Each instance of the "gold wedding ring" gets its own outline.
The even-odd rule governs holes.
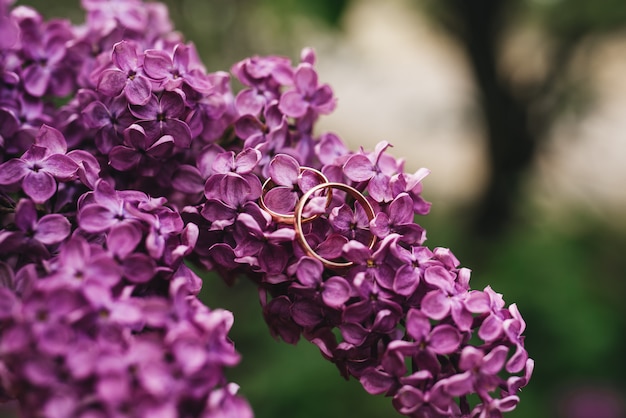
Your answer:
[[[326,259],[315,252],[311,247],[307,241],[303,231],[303,223],[311,219],[307,218],[303,219],[303,211],[306,204],[313,194],[323,189],[327,189],[327,194],[331,195],[332,189],[337,189],[345,192],[357,201],[361,205],[365,212],[369,222],[375,217],[374,209],[364,195],[356,189],[346,184],[331,182],[327,182],[315,186],[308,190],[300,199],[296,205],[294,215],[294,227],[297,239],[307,255],[312,257],[322,262],[326,267],[338,269],[349,267],[355,263],[349,261],[345,262],[339,262]],[[373,234],[367,247],[373,249],[377,237]]]

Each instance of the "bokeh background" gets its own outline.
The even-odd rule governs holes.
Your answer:
[[[465,266],[473,269],[472,288],[494,287],[510,303],[517,303],[526,321],[527,349],[536,361],[535,375],[510,418],[626,418],[626,125],[626,8],[621,0],[167,0],[176,28],[197,46],[209,71],[228,70],[233,63],[249,55],[279,54],[297,60],[303,46],[316,48],[320,80],[331,84],[339,101],[337,111],[319,121],[318,132],[333,130],[353,148],[372,149],[381,139],[393,143],[392,154],[405,159],[407,172],[428,166],[432,173],[424,182],[424,196],[433,203],[431,214],[416,220],[428,230],[428,245],[450,247]],[[294,347],[271,339],[264,323],[255,288],[243,280],[229,288],[209,273],[202,296],[209,306],[228,308],[236,314],[232,336],[244,360],[228,373],[251,403],[258,418],[398,417],[387,398],[368,396],[354,380],[345,382],[314,346],[304,341]],[[78,0],[21,0],[16,3],[33,6],[47,17],[66,17],[77,23],[84,19]],[[14,417],[11,407],[3,406],[0,417]]]

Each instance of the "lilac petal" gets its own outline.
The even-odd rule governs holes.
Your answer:
[[[449,271],[441,266],[432,266],[427,268],[424,272],[424,280],[429,284],[437,288],[449,293],[452,291],[452,286],[453,278]]]
[[[429,346],[431,350],[437,354],[449,354],[455,351],[459,346],[461,342],[461,336],[458,330],[451,325],[443,324],[434,328],[431,333],[429,339]]]
[[[122,91],[126,84],[127,78],[126,74],[119,70],[115,69],[107,69],[102,72],[98,81],[97,90],[107,96],[113,97],[119,95]]]
[[[218,173],[225,174],[232,171],[235,167],[235,153],[232,151],[228,151],[217,154],[213,161],[212,168],[213,172]]]
[[[183,68],[185,69],[189,67],[190,57],[190,49],[188,45],[182,44],[177,44],[174,49],[173,56],[173,65],[177,68]]]
[[[109,256],[103,254],[102,256],[91,258],[87,267],[88,276],[99,284],[111,289],[121,281],[121,270],[118,264],[112,261]]]
[[[45,124],[44,123],[39,130],[36,137],[36,145],[47,148],[51,154],[65,154],[67,151],[67,143],[62,133],[58,130]]]
[[[420,311],[416,309],[410,309],[407,315],[406,323],[407,333],[417,342],[421,342],[425,341],[430,332],[431,327],[430,322],[428,318],[425,314]]]
[[[193,70],[186,74],[185,73],[184,81],[194,90],[200,93],[204,93],[205,94],[210,93],[214,90],[214,85],[209,75],[197,70]]]
[[[147,153],[152,157],[156,159],[166,158],[170,156],[171,151],[175,144],[174,138],[170,135],[164,135],[159,139],[147,149]]]
[[[367,189],[370,195],[375,201],[380,202],[386,202],[392,199],[390,190],[389,181],[390,181],[389,177],[381,173],[376,173],[370,180],[368,184]]]
[[[459,366],[461,370],[468,371],[475,369],[477,370],[482,366],[484,354],[483,351],[475,347],[471,346],[467,346],[463,348],[459,362]]]
[[[344,173],[350,180],[358,182],[366,181],[371,179],[374,175],[373,167],[371,162],[365,155],[361,154],[354,154],[347,160],[343,167]]]
[[[295,192],[293,192],[292,188],[280,186],[273,188],[266,193],[264,197],[264,202],[269,209],[282,214],[287,214],[292,213],[297,202],[297,196]]]
[[[500,345],[491,350],[491,352],[484,356],[480,369],[482,373],[489,375],[495,375],[502,370],[503,366],[506,361],[508,352],[508,347]]]
[[[42,169],[45,169],[49,173],[58,179],[70,179],[75,175],[79,168],[76,162],[66,155],[58,154],[52,154],[40,163]]]
[[[145,283],[151,280],[156,272],[156,265],[153,259],[144,254],[135,253],[137,254],[131,254],[123,260],[124,276],[130,281],[134,283]]]
[[[321,163],[325,165],[334,164],[336,160],[349,153],[343,141],[334,133],[327,133],[322,135],[319,142],[316,146],[316,153]]]
[[[18,203],[15,212],[15,224],[21,231],[28,232],[33,230],[37,221],[37,213],[35,205],[32,200],[28,199],[21,199]]]
[[[0,165],[0,185],[8,185],[16,183],[23,179],[30,171],[30,170],[24,160],[15,158],[8,161]]]
[[[413,201],[407,193],[401,193],[390,203],[388,211],[390,218],[391,224],[402,224],[409,223],[413,222],[414,215],[413,208]]]
[[[390,226],[390,220],[387,214],[383,212],[378,212],[375,217],[370,223],[370,229],[373,234],[380,238],[383,238],[390,234],[391,231]]]
[[[266,100],[264,96],[260,94],[254,89],[245,89],[238,93],[235,100],[235,105],[237,109],[241,115],[258,115],[266,104]]]
[[[203,192],[204,188],[204,181],[199,171],[196,167],[188,165],[180,165],[177,169],[172,178],[172,186],[177,190],[183,193],[190,194],[198,194]]]
[[[474,381],[470,372],[469,371],[463,373],[454,375],[442,381],[446,392],[453,396],[463,396],[474,392]]]
[[[343,313],[343,322],[348,323],[356,323],[361,321],[370,316],[373,310],[372,303],[368,300],[363,300],[353,303],[346,307]]]
[[[288,260],[288,255],[283,247],[276,245],[265,245],[261,250],[258,257],[259,267],[265,272],[271,274],[277,274],[281,273],[285,270]]]
[[[258,163],[261,159],[261,153],[256,149],[252,148],[248,148],[236,155],[235,160],[236,172],[240,174],[246,174],[252,172],[256,167]]]
[[[297,279],[304,285],[314,288],[322,282],[322,275],[324,268],[321,262],[313,258],[309,257],[302,257],[297,264],[296,275]]]
[[[318,77],[316,72],[311,65],[305,64],[300,64],[294,74],[294,83],[299,92],[304,93],[304,95],[309,96],[313,94],[317,88],[318,81]]]
[[[67,218],[59,214],[50,214],[44,216],[39,220],[34,237],[36,239],[44,244],[49,245],[58,243],[62,241],[70,234],[71,226]]]
[[[467,310],[473,313],[486,313],[490,311],[490,303],[489,296],[485,292],[479,291],[470,291],[464,301],[464,304]]]
[[[320,256],[329,259],[334,259],[340,257],[342,253],[343,246],[349,242],[348,238],[340,234],[331,234],[322,242],[317,246],[316,251]]]
[[[363,327],[360,323],[346,322],[344,320],[344,324],[339,326],[341,332],[341,336],[346,343],[351,344],[358,346],[362,344],[368,336],[370,334],[368,330]]]
[[[506,370],[510,373],[517,373],[521,371],[524,367],[528,359],[528,354],[524,347],[520,344],[517,344],[515,354],[510,358],[506,364]]]
[[[396,272],[393,284],[393,290],[397,293],[404,296],[410,296],[414,293],[418,286],[420,282],[420,277],[419,270],[415,268],[411,265],[405,264],[400,267]]]
[[[185,106],[183,97],[179,93],[166,91],[162,95],[160,101],[160,105],[163,110],[167,112],[167,118],[177,118],[183,115],[185,110]]]
[[[334,276],[323,282],[322,299],[326,305],[332,308],[341,308],[350,297],[351,287],[347,280],[339,276]]]
[[[35,172],[31,171],[23,178],[22,187],[27,196],[28,196],[36,203],[43,203],[53,196],[56,191],[56,182],[53,176],[44,171]]]
[[[146,104],[142,105],[130,105],[129,107],[131,114],[135,117],[140,120],[148,120],[146,121],[156,120],[157,116],[160,112],[159,102],[156,96],[153,93],[150,98]]]
[[[217,243],[210,247],[209,252],[210,255],[217,264],[226,268],[231,269],[235,268],[238,264],[234,261],[235,257],[234,249],[228,245],[224,243]]]
[[[142,234],[140,230],[134,225],[130,223],[123,223],[111,229],[106,238],[107,246],[109,250],[123,259],[125,257],[131,253],[137,246],[141,240]]]
[[[118,68],[127,73],[136,69],[138,65],[137,52],[134,44],[130,42],[125,41],[121,41],[116,43],[113,48],[112,59],[114,63]]]
[[[109,154],[109,162],[111,166],[117,170],[122,171],[127,171],[132,169],[138,166],[140,162],[142,157],[140,153],[135,150],[121,145],[119,145],[112,148]]]
[[[171,58],[167,52],[162,50],[147,50],[144,57],[143,66],[144,72],[151,78],[158,80],[166,78],[170,75],[169,69],[171,68],[172,64]]]
[[[279,103],[279,108],[285,115],[290,117],[299,118],[305,115],[309,107],[309,103],[303,99],[302,95],[296,91],[292,90],[284,93],[281,97]]]
[[[300,171],[300,166],[296,159],[286,154],[277,154],[272,160],[269,165],[269,174],[273,182],[281,186],[291,186],[297,183],[298,176]]]
[[[294,322],[299,325],[305,327],[313,327],[319,324],[323,319],[321,307],[311,301],[305,299],[303,300],[294,302],[290,309],[291,314]]]
[[[235,122],[234,126],[236,135],[242,139],[246,139],[251,136],[259,133],[263,131],[263,126],[255,116],[247,114],[242,116]]]
[[[466,309],[461,301],[457,298],[450,298],[451,304],[451,315],[455,323],[461,331],[470,331],[473,320],[473,315]]]
[[[424,228],[417,224],[413,223],[409,223],[397,226],[396,225],[395,232],[401,236],[401,241],[408,244],[415,245],[422,245],[426,238],[426,232]]]
[[[232,207],[238,207],[239,205],[247,200],[248,196],[252,191],[251,187],[245,179],[239,175],[232,173],[224,175],[220,182],[220,190],[222,193],[221,197],[223,201]]]
[[[101,128],[110,124],[111,115],[108,108],[100,101],[93,101],[82,110],[82,114],[86,123],[87,127],[92,128]]]
[[[399,389],[393,399],[393,406],[402,414],[408,416],[413,413],[425,402],[424,395],[422,391],[410,385],[406,385]]]
[[[29,162],[33,164],[38,164],[50,154],[49,150],[47,148],[34,144],[22,155],[21,159],[25,161]]]
[[[89,204],[82,208],[78,216],[78,222],[80,227],[84,230],[88,232],[96,233],[108,230],[112,226],[117,222],[112,212],[107,207],[96,204]]]
[[[5,50],[9,50],[17,41],[19,39],[20,31],[18,26],[14,19],[12,19],[6,16],[0,16],[0,49]]]
[[[329,114],[335,109],[336,105],[336,101],[333,97],[333,92],[331,88],[328,84],[324,84],[315,91],[310,100],[311,104],[315,107],[316,111],[322,114]]]
[[[422,300],[422,311],[431,318],[436,320],[440,320],[446,317],[450,311],[450,301],[447,295],[440,291],[436,290],[427,293]]]
[[[37,97],[42,97],[46,92],[51,78],[51,74],[49,70],[37,64],[33,64],[25,68],[22,73],[24,88],[31,95]]]
[[[363,387],[369,394],[376,395],[385,393],[391,389],[395,382],[395,377],[387,373],[373,368],[369,368],[363,373],[359,379]]]
[[[478,336],[485,341],[488,342],[494,341],[496,339],[501,335],[503,331],[502,320],[494,315],[489,315],[483,322],[480,327],[478,331]]]
[[[191,141],[191,131],[187,123],[177,119],[168,119],[165,123],[164,129],[161,134],[164,135],[171,135],[173,138],[176,145],[182,148],[189,148]]]
[[[511,395],[500,399],[493,399],[490,404],[490,408],[497,411],[502,412],[509,412],[514,410],[517,406],[520,400],[519,396]]]
[[[150,100],[152,91],[152,87],[150,81],[145,77],[141,75],[136,75],[133,79],[129,80],[126,84],[125,91],[124,89],[125,95],[131,105],[144,105]]]
[[[357,241],[352,240],[345,244],[342,250],[346,258],[351,261],[362,264],[367,260],[371,258],[371,251],[368,247],[361,243]]]

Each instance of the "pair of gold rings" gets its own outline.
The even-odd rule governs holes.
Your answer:
[[[372,206],[364,195],[355,188],[343,183],[335,182],[330,182],[324,174],[317,170],[309,167],[301,167],[299,172],[310,171],[320,180],[320,183],[306,191],[300,198],[296,204],[293,213],[286,214],[277,212],[267,207],[263,197],[271,188],[274,184],[269,178],[265,181],[259,203],[262,208],[269,213],[276,222],[294,225],[297,240],[307,255],[313,257],[321,262],[327,267],[336,269],[347,268],[354,264],[352,261],[335,261],[326,259],[317,253],[310,245],[306,239],[303,229],[303,224],[310,222],[323,214],[314,214],[304,218],[304,209],[307,202],[317,193],[322,192],[326,192],[326,209],[332,204],[333,190],[339,190],[345,192],[361,205],[364,210],[369,222],[375,217],[375,212]],[[376,242],[376,237],[373,233],[367,247],[372,249]]]

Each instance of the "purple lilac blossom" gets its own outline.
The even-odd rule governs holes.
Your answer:
[[[44,20],[35,9],[0,0],[0,400],[18,399],[23,416],[145,416],[252,417],[250,407],[224,375],[224,368],[235,366],[240,359],[227,335],[234,318],[230,312],[206,307],[197,297],[203,283],[187,263],[218,272],[229,282],[243,274],[259,285],[263,313],[272,335],[294,345],[302,336],[318,346],[323,357],[335,364],[343,376],[357,378],[368,393],[388,395],[397,411],[409,417],[499,417],[517,406],[519,390],[529,382],[535,365],[524,348],[525,323],[515,303],[506,307],[502,296],[489,287],[482,291],[469,288],[470,270],[462,267],[449,249],[425,247],[426,231],[414,222],[414,216],[427,214],[431,205],[420,196],[427,169],[403,173],[403,162],[386,153],[391,144],[382,141],[373,151],[350,152],[336,133],[314,133],[315,121],[335,108],[336,100],[329,85],[319,84],[314,50],[305,48],[296,64],[286,57],[250,57],[232,66],[232,73],[245,87],[235,95],[226,72],[207,73],[194,47],[174,31],[164,5],[133,0],[82,0],[87,22],[78,27],[65,20]],[[313,197],[306,207],[316,215],[303,226],[302,235],[320,257],[350,263],[338,269],[313,257],[298,244],[293,225],[276,220],[258,204],[263,192],[267,206],[289,217],[303,193],[323,179],[309,168],[320,171],[330,181],[352,186],[367,199],[375,213],[372,219],[342,191]],[[269,178],[272,187],[265,192],[262,185]]]

